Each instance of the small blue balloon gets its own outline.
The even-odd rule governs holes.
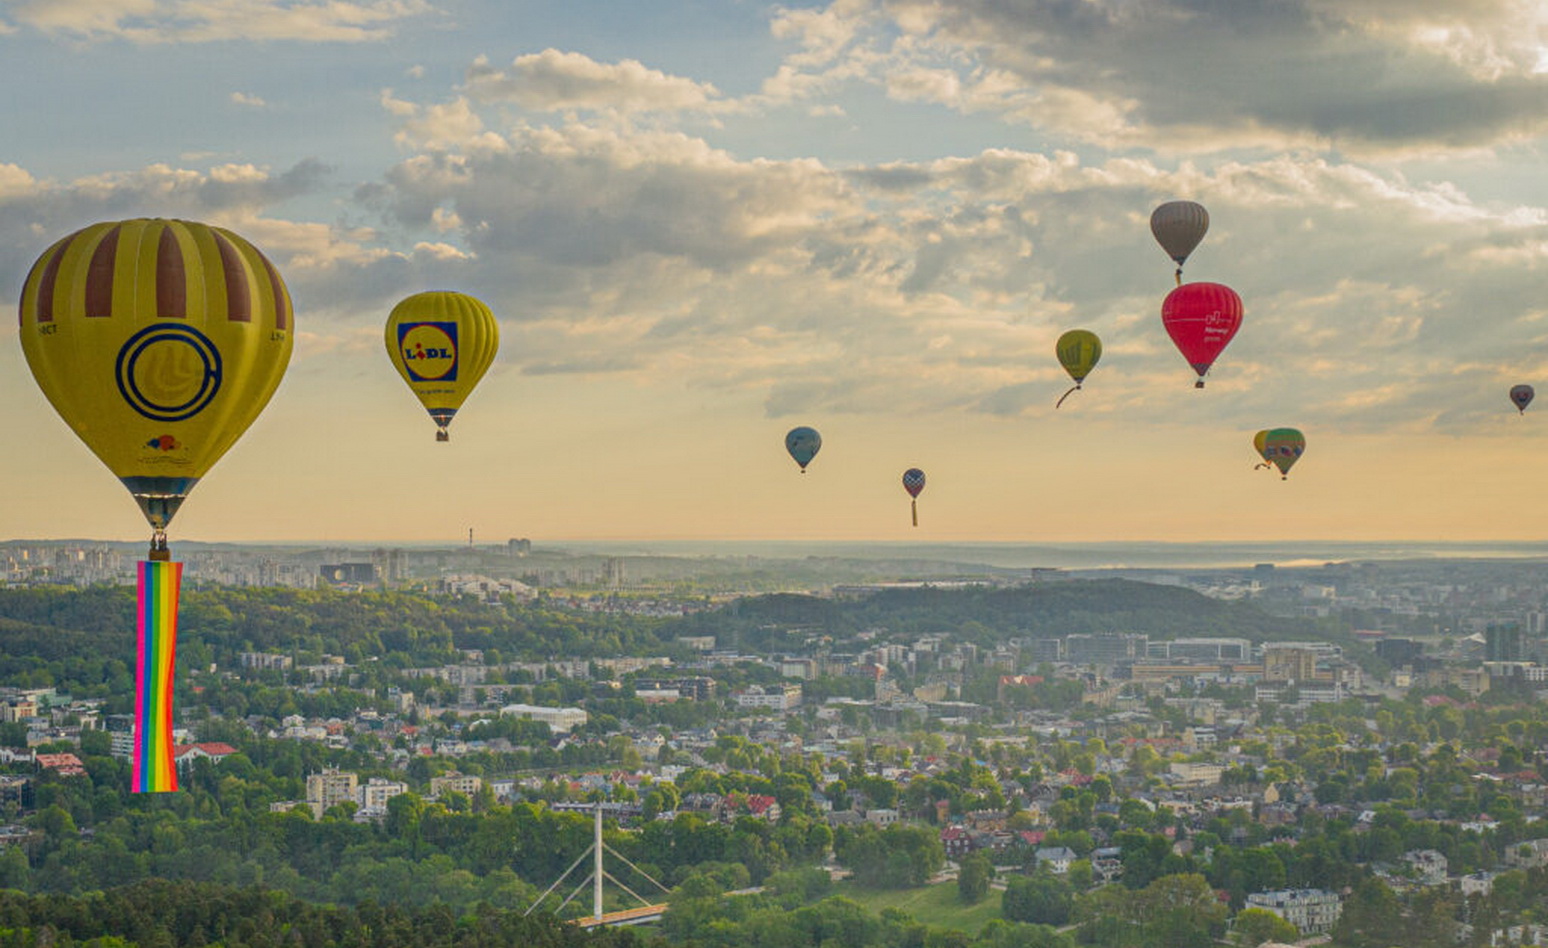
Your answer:
[[[785,446],[787,451],[798,464],[803,472],[821,448],[822,440],[820,435],[813,427],[801,426],[790,430],[785,437]]]

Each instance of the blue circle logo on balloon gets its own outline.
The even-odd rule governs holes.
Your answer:
[[[452,322],[421,322],[400,324],[398,328],[400,352],[412,382],[451,382],[457,379],[457,325]]]
[[[223,376],[222,360],[219,351],[209,339],[197,330],[185,325],[160,323],[137,332],[121,347],[116,362],[116,381],[122,397],[139,414],[151,420],[166,422],[182,421],[195,416],[210,404],[220,389]]]

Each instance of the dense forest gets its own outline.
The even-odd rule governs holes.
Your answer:
[[[279,891],[155,880],[78,896],[31,896],[15,891],[0,891],[0,944],[10,948],[65,948],[77,944],[113,948],[224,945],[233,948],[267,948],[280,945],[301,948],[500,948],[635,948],[649,942],[629,928],[586,932],[544,915],[529,916],[484,908],[458,917],[445,904],[419,908],[370,902],[344,907],[310,904]]]
[[[867,629],[884,629],[901,636],[944,633],[987,647],[1013,637],[1043,638],[1094,632],[1133,632],[1163,639],[1185,636],[1228,636],[1260,641],[1311,639],[1352,641],[1339,627],[1270,615],[1248,603],[1218,601],[1182,587],[1157,585],[1118,579],[1049,582],[1011,587],[923,588],[885,589],[859,599],[834,599],[784,594],[741,599],[721,611],[686,617],[680,624],[704,633],[732,633],[742,649],[782,648],[787,631],[845,636]]]

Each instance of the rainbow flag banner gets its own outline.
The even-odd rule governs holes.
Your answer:
[[[173,758],[172,722],[177,610],[182,563],[166,561],[140,561],[138,565],[138,649],[134,747],[131,789],[135,793],[177,791],[177,776]]]

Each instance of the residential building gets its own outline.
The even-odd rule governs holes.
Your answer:
[[[308,775],[306,786],[306,802],[312,809],[314,818],[320,819],[327,810],[340,803],[355,802],[358,783],[358,774],[329,769],[317,774]]]
[[[737,705],[744,708],[764,708],[781,711],[788,711],[800,706],[802,699],[802,687],[797,682],[780,686],[775,685],[765,686],[751,685],[745,691],[734,694]]]
[[[1302,935],[1323,934],[1331,931],[1341,914],[1342,901],[1340,896],[1330,890],[1309,889],[1283,889],[1247,894],[1245,907],[1262,909],[1278,916],[1296,926]]]
[[[482,778],[475,775],[464,775],[455,771],[445,775],[431,778],[430,783],[430,796],[437,799],[445,792],[455,792],[471,797],[478,793],[483,784]]]
[[[366,784],[359,787],[359,801],[363,811],[374,812],[385,812],[388,800],[409,791],[407,784],[399,781],[391,781],[381,778],[370,778]]]
[[[1429,886],[1445,884],[1448,876],[1448,861],[1446,856],[1437,850],[1426,849],[1410,851],[1403,855],[1402,861],[1411,867],[1419,884]]]
[[[586,723],[588,719],[587,712],[581,708],[571,707],[560,708],[537,706],[522,704],[510,704],[501,708],[501,714],[528,718],[545,723],[555,732],[568,732]]]
[[[1070,867],[1077,858],[1077,854],[1070,848],[1063,846],[1055,847],[1039,847],[1034,852],[1036,864],[1040,867],[1046,863],[1053,873],[1061,875],[1067,873]]]

